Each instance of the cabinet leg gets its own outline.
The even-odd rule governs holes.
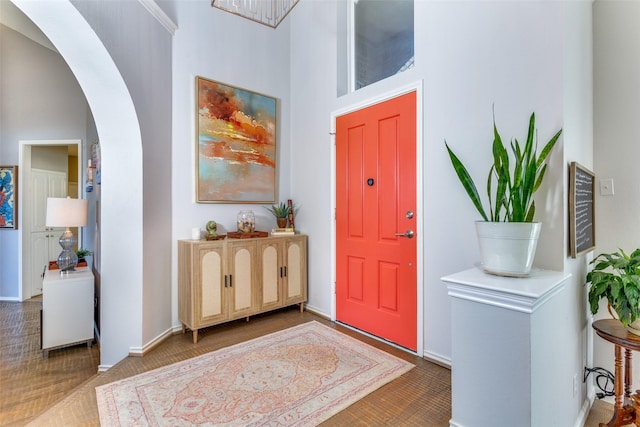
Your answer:
[[[304,303],[302,303],[304,302],[300,303],[300,312],[303,313],[304,311]]]
[[[185,334],[186,330],[186,326],[183,322],[182,325],[182,329],[181,327],[182,333],[183,334]]]
[[[193,343],[196,344],[198,339],[198,329],[194,329],[193,332]]]
[[[249,322],[250,318],[248,315],[246,318],[246,322]]]

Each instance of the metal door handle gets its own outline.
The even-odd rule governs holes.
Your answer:
[[[407,230],[405,233],[395,234],[397,236],[410,238],[410,239],[414,237],[414,231],[412,230]]]

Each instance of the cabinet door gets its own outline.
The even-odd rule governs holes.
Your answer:
[[[259,297],[260,309],[264,311],[281,307],[283,303],[282,284],[282,279],[284,272],[282,257],[284,246],[282,238],[258,241],[258,255],[259,291]]]
[[[228,293],[230,297],[229,304],[229,319],[237,318],[251,315],[257,312],[256,292],[252,291],[255,281],[255,271],[256,245],[255,241],[227,241],[227,273],[225,286],[228,286]]]
[[[209,325],[221,322],[227,319],[227,299],[224,284],[223,265],[224,267],[224,245],[217,246],[207,246],[198,248],[198,256],[195,260],[194,271],[199,272],[198,277],[194,277],[194,308],[194,322],[196,323],[193,327],[197,329],[203,325]]]
[[[31,296],[42,294],[42,280],[41,276],[43,268],[50,260],[56,260],[62,249],[58,243],[59,238],[65,230],[63,227],[46,227],[46,203],[48,197],[65,197],[67,180],[66,173],[36,169],[32,169],[30,175],[30,185],[31,189],[29,193],[31,209],[29,209],[24,218],[27,224],[24,229],[30,231],[29,244],[25,249],[30,254],[29,271],[25,272],[26,288],[31,290]]]
[[[48,193],[49,197],[63,198],[68,196],[67,174],[62,172],[50,172],[48,178]]]
[[[46,203],[49,196],[48,174],[44,171],[33,170],[31,173],[31,205],[33,206],[32,213],[32,223],[31,232],[37,232],[48,231],[45,224],[46,218]]]
[[[284,262],[284,305],[287,305],[306,301],[307,297],[307,271],[306,244],[307,240],[306,236],[293,236],[286,239],[285,243]]]
[[[65,173],[61,172],[32,169],[31,174],[31,203],[33,207],[32,214],[32,223],[31,232],[52,230],[45,225],[46,219],[46,205],[48,197],[62,198],[67,196],[67,178]],[[61,235],[65,228],[58,228]]]
[[[59,242],[59,240],[62,235],[64,231],[59,231],[61,230],[55,231],[56,230],[47,232],[48,238],[47,265],[49,261],[57,261],[58,256],[63,250]]]
[[[42,293],[42,275],[45,267],[49,260],[49,244],[51,232],[43,232],[31,233],[31,242],[30,265],[31,295],[38,295]]]
[[[48,271],[43,281],[42,314],[42,348],[47,349],[59,346],[92,340],[94,336],[94,319],[93,315],[94,299],[94,285],[93,276],[88,269],[82,269],[69,276],[62,276],[56,271]]]

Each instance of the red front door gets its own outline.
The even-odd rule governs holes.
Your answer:
[[[417,326],[416,213],[416,92],[410,93],[336,118],[336,257],[336,316],[337,320],[415,351],[417,347]]]

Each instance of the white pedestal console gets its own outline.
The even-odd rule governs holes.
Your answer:
[[[558,374],[553,362],[559,346],[557,331],[564,312],[560,296],[570,275],[562,272],[535,270],[526,278],[510,278],[487,274],[477,267],[442,278],[451,298],[452,328],[452,413],[450,427],[494,426],[530,426],[553,425],[551,420],[554,396],[548,391]]]
[[[59,270],[46,270],[42,284],[43,293],[42,298],[42,347],[44,356],[48,357],[48,351],[84,342],[90,347],[94,338],[94,276],[88,268],[84,267],[72,272],[61,275]]]

